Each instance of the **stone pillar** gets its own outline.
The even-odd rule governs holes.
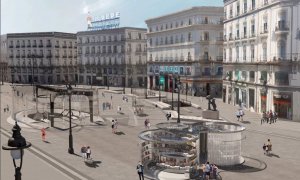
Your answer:
[[[208,149],[207,145],[208,139],[207,141],[208,137],[208,134],[206,133],[200,133],[199,138],[199,163],[201,164],[205,164],[207,162],[208,156]]]
[[[49,114],[50,120],[49,118],[51,125],[51,127],[54,127],[54,102],[55,96],[51,94],[50,95],[50,116]]]
[[[88,100],[89,98],[89,102],[90,116],[90,122],[93,122],[93,98],[92,100],[93,96],[89,96]]]

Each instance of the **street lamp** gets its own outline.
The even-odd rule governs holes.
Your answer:
[[[18,125],[16,120],[14,127],[12,128],[13,134],[11,138],[9,138],[7,145],[3,145],[2,148],[4,150],[9,150],[11,151],[11,155],[12,157],[15,170],[15,180],[21,180],[21,170],[23,161],[24,149],[28,148],[32,145],[31,144],[30,142],[26,142],[26,140],[23,136],[22,138],[21,132],[20,134],[21,129]],[[20,163],[18,167],[16,164],[16,160],[19,160],[20,158]]]
[[[178,81],[177,85],[178,91],[178,103],[177,107],[178,115],[177,123],[180,123],[180,90],[181,86],[180,77],[178,77]]]
[[[173,78],[172,83],[172,101],[171,110],[174,110],[174,107],[173,102],[174,104],[173,100],[173,96],[175,85],[175,79],[173,75],[172,80]]]
[[[67,92],[69,96],[69,144],[68,153],[70,154],[74,154],[73,143],[72,129],[71,122],[71,114],[72,116],[71,112],[72,114],[71,109],[71,100],[72,92],[72,88],[70,84],[66,85],[67,87]]]

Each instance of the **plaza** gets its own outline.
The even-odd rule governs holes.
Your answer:
[[[123,179],[138,179],[136,171],[136,166],[141,157],[140,150],[141,142],[137,135],[141,132],[145,130],[144,123],[146,118],[150,120],[151,124],[150,131],[156,124],[167,122],[165,113],[172,110],[163,110],[153,105],[153,103],[158,102],[158,97],[150,97],[146,100],[142,96],[136,97],[130,93],[131,89],[127,88],[125,95],[119,92],[123,88],[112,87],[108,91],[105,87],[93,87],[99,90],[99,102],[112,102],[113,109],[105,110],[99,109],[99,113],[94,109],[94,115],[100,118],[92,123],[89,118],[84,118],[81,122],[77,120],[72,121],[72,125],[74,141],[74,155],[68,154],[68,120],[55,121],[55,127],[51,127],[49,121],[41,122],[32,122],[19,119],[19,123],[22,129],[22,134],[28,141],[32,143],[32,147],[25,151],[25,160],[23,165],[22,176],[23,179],[37,179],[42,178],[47,179],[52,179],[51,175],[46,177],[41,172],[44,166],[47,166],[54,171],[61,172],[61,176],[56,179]],[[261,115],[245,110],[245,115],[243,123],[236,121],[235,112],[238,107],[223,103],[221,99],[217,99],[216,103],[222,119],[231,122],[238,123],[247,129],[243,132],[241,156],[246,160],[241,166],[223,167],[219,169],[219,178],[226,179],[271,179],[295,179],[297,176],[297,168],[300,164],[300,159],[297,152],[300,147],[299,123],[279,119],[275,124],[260,124]],[[18,112],[17,114],[26,109],[35,109],[36,103],[40,107],[47,107],[47,102],[43,99],[39,100],[38,103],[32,101],[32,86],[15,86],[15,92],[9,84],[4,84],[1,88],[1,136],[4,143],[14,122],[10,117],[13,106],[14,112]],[[203,109],[207,109],[207,100],[202,97],[183,96],[182,98],[200,106],[201,109],[190,107],[182,107],[180,110],[182,116],[190,116],[199,117]],[[1,179],[9,179],[14,176],[12,171],[6,171],[6,169],[12,168],[11,162],[7,161],[2,161],[2,158],[9,156],[8,152],[1,151]],[[80,154],[80,149],[82,145],[87,145],[91,146],[94,163],[92,167],[85,164]],[[266,143],[267,139],[271,139],[273,146],[272,154],[269,156],[264,155],[262,145]],[[180,175],[168,174],[158,174],[156,178],[165,179],[180,179]],[[111,119],[117,119],[119,123],[117,131],[120,133],[113,134],[111,131]],[[135,103],[142,107],[144,112],[144,116],[139,116],[134,113],[133,106]],[[42,141],[40,129],[43,127],[46,128],[46,143]],[[162,92],[162,99],[170,99],[171,93]],[[36,164],[43,163],[47,165],[27,168],[32,163]],[[89,90],[91,86],[79,86],[78,88]],[[10,112],[4,112],[2,108],[9,106]],[[123,113],[118,113],[117,106],[121,107]],[[35,169],[36,174],[33,178],[31,168]],[[32,156],[32,154],[37,157],[29,160],[27,156]],[[123,100],[123,96],[128,97],[128,102]],[[155,91],[151,91],[153,96],[159,93]],[[169,120],[176,123],[176,118]],[[286,170],[282,170],[284,166],[288,166]],[[85,109],[85,106],[79,108]],[[132,90],[135,92],[139,90]]]

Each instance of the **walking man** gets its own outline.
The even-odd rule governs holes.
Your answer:
[[[136,169],[137,169],[137,174],[138,172],[139,178],[140,180],[144,180],[144,167],[140,161],[139,162]]]
[[[87,159],[90,159],[91,154],[91,150],[89,145],[86,150]]]
[[[208,180],[209,180],[211,168],[209,162],[207,162],[205,166],[205,179]]]
[[[85,145],[81,147],[81,153],[84,160],[86,159],[86,146]]]
[[[42,141],[45,141],[46,133],[46,132],[45,128],[43,128],[41,129]]]

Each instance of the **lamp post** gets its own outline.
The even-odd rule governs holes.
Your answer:
[[[175,79],[173,75],[172,86],[172,101],[171,110],[174,110],[174,104],[173,106],[174,101],[173,103],[173,97],[175,85]]]
[[[20,134],[21,129],[18,125],[16,120],[13,130],[12,128],[13,134],[11,138],[9,138],[7,145],[3,145],[2,148],[4,150],[9,150],[11,151],[11,155],[12,157],[15,170],[15,180],[21,180],[21,170],[23,161],[24,149],[28,148],[32,145],[31,144],[30,142],[26,142],[26,140],[23,136],[22,138],[21,132]],[[20,163],[18,167],[15,160],[19,160],[20,158]]]
[[[178,116],[177,123],[180,123],[180,90],[181,86],[180,77],[178,77],[178,81],[177,85],[178,89],[178,102],[177,106]]]
[[[67,87],[67,92],[69,96],[69,144],[68,153],[70,154],[74,154],[73,143],[72,129],[71,122],[71,100],[72,92],[72,88],[70,84],[68,84]]]
[[[15,85],[12,85],[12,111],[11,118],[12,116],[13,120],[16,120],[15,113],[15,93],[16,89]]]

